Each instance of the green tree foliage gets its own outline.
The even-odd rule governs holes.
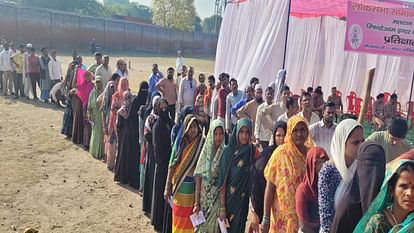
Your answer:
[[[15,2],[25,5],[34,7],[38,7],[51,9],[69,12],[98,17],[100,16],[104,16],[104,7],[99,3],[95,0],[72,0],[68,1],[56,0],[18,0]]]
[[[152,10],[148,7],[134,2],[132,3],[128,3],[124,4],[120,3],[105,4],[105,9],[108,16],[118,15],[127,16],[131,16],[149,20],[153,19],[152,18]]]
[[[222,21],[222,17],[217,15],[212,15],[212,16],[205,18],[202,23],[203,32],[210,33],[218,34],[219,33]]]
[[[154,24],[186,31],[194,31],[195,27],[194,26],[196,15],[194,0],[153,0],[152,3],[153,16],[152,20]]]

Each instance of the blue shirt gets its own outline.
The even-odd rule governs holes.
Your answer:
[[[242,107],[248,102],[246,97],[244,98],[231,107],[231,114],[236,115],[237,111],[238,110]]]
[[[157,74],[152,73],[149,77],[149,93],[152,93],[154,91],[159,91],[156,88],[156,84],[162,79],[162,75],[159,73],[155,73]]]

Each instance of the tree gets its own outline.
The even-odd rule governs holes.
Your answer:
[[[36,7],[45,8],[75,13],[91,16],[99,17],[100,16],[104,16],[104,7],[99,3],[95,0],[71,0],[69,4],[67,1],[56,0],[19,0],[15,2],[25,5]]]
[[[144,19],[151,20],[152,16],[152,12],[150,8],[146,6],[135,3],[108,3],[103,7],[105,7],[106,15],[109,16],[119,15],[126,16],[131,16]]]
[[[152,0],[152,6],[153,16],[152,20],[154,24],[160,25],[165,27],[169,27],[186,31],[193,31],[196,14],[196,12],[194,4],[194,0]]]
[[[204,32],[208,33],[212,33],[217,34],[219,33],[222,21],[222,17],[218,15],[212,15],[212,16],[205,18],[202,23],[202,27]]]
[[[198,16],[196,16],[194,20],[193,29],[196,32],[201,32],[203,31],[202,24],[201,26],[202,21],[200,17]]]

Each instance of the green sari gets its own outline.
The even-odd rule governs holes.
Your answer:
[[[194,172],[194,176],[198,176],[202,178],[202,181],[200,195],[200,205],[205,217],[206,222],[198,227],[195,232],[202,233],[214,233],[219,232],[218,228],[217,219],[219,217],[220,201],[219,197],[220,191],[217,181],[220,167],[220,162],[224,146],[224,139],[223,141],[216,151],[214,151],[214,132],[217,128],[221,128],[224,133],[224,121],[217,119],[212,122],[199,158]]]
[[[218,186],[225,189],[226,206],[227,216],[230,226],[227,231],[230,233],[240,233],[244,232],[248,214],[249,202],[249,179],[251,167],[254,163],[254,156],[255,148],[249,143],[245,145],[239,145],[238,139],[238,135],[242,127],[247,127],[251,135],[252,131],[252,124],[250,120],[246,118],[241,118],[237,123],[233,131],[228,144],[224,149],[223,154],[221,159],[219,177]]]
[[[366,213],[362,218],[355,229],[353,233],[376,233],[383,232],[396,233],[410,233],[414,232],[414,213],[409,214],[400,224],[393,226],[384,222],[384,210],[392,205],[392,198],[389,193],[388,187],[388,183],[391,178],[397,171],[399,167],[403,164],[407,162],[414,162],[410,160],[399,160],[397,159],[388,164],[386,168],[386,172],[383,184],[379,193],[371,204]]]
[[[102,115],[101,117],[100,105],[97,100],[100,94],[95,84],[93,89],[89,96],[88,105],[88,111],[91,118],[90,120],[93,122],[91,137],[89,151],[92,156],[97,159],[102,159],[104,153],[103,142],[103,137],[104,135],[103,130]],[[100,77],[95,78],[98,80],[99,78]]]

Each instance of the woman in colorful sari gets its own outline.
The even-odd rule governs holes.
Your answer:
[[[285,139],[285,143],[274,151],[265,169],[264,174],[267,181],[264,200],[264,213],[261,226],[262,232],[269,232],[286,233],[296,233],[299,228],[299,223],[296,211],[295,193],[297,188],[305,175],[306,169],[306,155],[309,149],[313,148],[313,143],[309,132],[307,120],[301,116],[295,115],[288,120],[287,133]]]
[[[318,189],[317,185],[318,179],[318,175],[323,163],[329,160],[328,156],[324,149],[319,147],[314,147],[308,151],[306,159],[306,172],[305,176],[303,180],[299,185],[296,191],[296,211],[298,216],[299,222],[299,232],[304,233],[319,233],[319,227],[318,196]]]
[[[244,232],[247,219],[249,204],[249,193],[250,189],[249,185],[250,171],[255,161],[256,150],[255,146],[251,144],[252,128],[252,123],[250,119],[244,118],[238,120],[234,128],[228,144],[224,149],[220,164],[218,187],[220,187],[220,219],[223,221],[228,221],[230,226],[227,231],[230,233],[237,233]]]
[[[249,232],[258,232],[261,219],[263,218],[264,197],[266,185],[266,180],[264,176],[264,171],[270,157],[276,149],[280,145],[284,144],[284,140],[286,135],[287,128],[287,124],[283,121],[277,121],[273,130],[272,141],[271,146],[267,147],[260,155],[253,167],[251,174],[251,202],[252,206],[250,223]]]
[[[127,90],[129,90],[129,83],[127,78],[121,78],[118,85],[116,92],[113,95],[111,101],[111,108],[108,129],[109,141],[107,159],[107,167],[109,170],[113,170],[115,161],[116,153],[117,143],[119,143],[117,138],[116,131],[116,124],[115,126],[117,115],[117,111],[121,108],[123,100],[123,93]]]
[[[395,160],[388,164],[387,167],[385,177],[381,190],[369,207],[367,212],[360,221],[354,231],[354,233],[409,233],[414,232],[414,161],[410,160]]]
[[[116,87],[115,82],[111,80],[111,81],[108,82],[106,87],[101,95],[102,96],[101,115],[103,125],[104,139],[104,153],[103,162],[107,162],[107,155],[109,154],[110,146],[110,137],[108,129],[109,125],[110,114],[110,110],[112,101],[112,96],[115,92],[116,91]]]
[[[203,138],[199,122],[195,115],[189,114],[184,120],[183,126],[182,126],[184,134],[180,144],[174,144],[171,155],[166,185],[164,194],[164,198],[168,200],[172,197],[172,201],[173,205],[172,210],[172,233],[185,233],[194,232],[194,228],[190,219],[190,215],[193,213],[195,184],[193,175],[203,143]]]
[[[95,79],[95,83],[94,88],[89,97],[88,104],[88,119],[93,122],[92,127],[92,131],[89,151],[92,156],[97,159],[102,159],[103,154],[103,127],[101,114],[100,107],[102,104],[102,98],[101,94],[103,90],[102,76],[97,76]]]
[[[224,146],[224,121],[218,119],[211,121],[210,130],[207,135],[207,137],[195,169],[194,174],[196,185],[194,210],[192,211],[195,213],[202,210],[207,222],[205,222],[196,229],[196,232],[205,233],[214,233],[218,232],[217,218],[219,217],[219,211],[220,207],[219,196],[220,191],[217,182],[218,176],[219,174],[220,162]]]

